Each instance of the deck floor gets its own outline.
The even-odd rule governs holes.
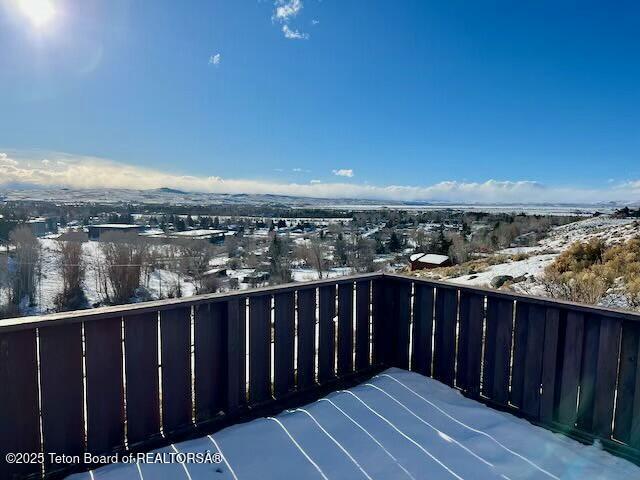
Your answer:
[[[417,374],[397,369],[390,369],[373,379],[350,390],[332,393],[327,397],[300,409],[284,412],[274,418],[266,418],[230,427],[211,436],[176,444],[158,452],[221,452],[223,459],[222,463],[144,464],[136,465],[114,464],[70,477],[74,480],[121,480],[286,479],[459,479],[605,479],[640,478],[640,468],[594,447],[589,447],[468,399],[453,389]]]

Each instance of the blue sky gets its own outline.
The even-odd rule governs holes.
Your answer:
[[[539,1],[534,2],[394,0],[208,0],[179,2],[164,0],[0,0],[0,181],[83,186],[96,186],[79,171],[108,185],[152,187],[180,176],[171,186],[218,191],[236,190],[328,196],[338,194],[411,199],[571,201],[640,198],[640,6],[639,2]],[[127,175],[113,175],[120,167]]]

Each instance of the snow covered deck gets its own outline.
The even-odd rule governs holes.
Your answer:
[[[165,480],[318,478],[323,479],[492,479],[623,479],[640,478],[640,467],[592,446],[586,446],[566,437],[535,426],[510,414],[500,412],[463,396],[456,390],[419,374],[393,368],[354,388],[334,393],[312,404],[271,417],[233,426],[206,437],[169,446],[157,452],[222,453],[222,463],[115,464],[69,477],[74,480]]]

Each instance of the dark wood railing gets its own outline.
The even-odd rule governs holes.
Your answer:
[[[465,395],[586,443],[599,439],[606,449],[640,464],[640,318],[637,314],[395,275],[374,274],[206,296],[0,321],[0,478],[58,477],[70,471],[44,457],[44,464],[8,464],[3,460],[7,452],[55,453],[82,456],[84,451],[99,454],[145,451],[318,399],[335,389],[349,387],[390,366],[413,370],[461,390]]]

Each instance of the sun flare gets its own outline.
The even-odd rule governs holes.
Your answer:
[[[18,0],[18,4],[23,14],[37,27],[42,27],[51,21],[56,14],[53,2],[50,0]]]

